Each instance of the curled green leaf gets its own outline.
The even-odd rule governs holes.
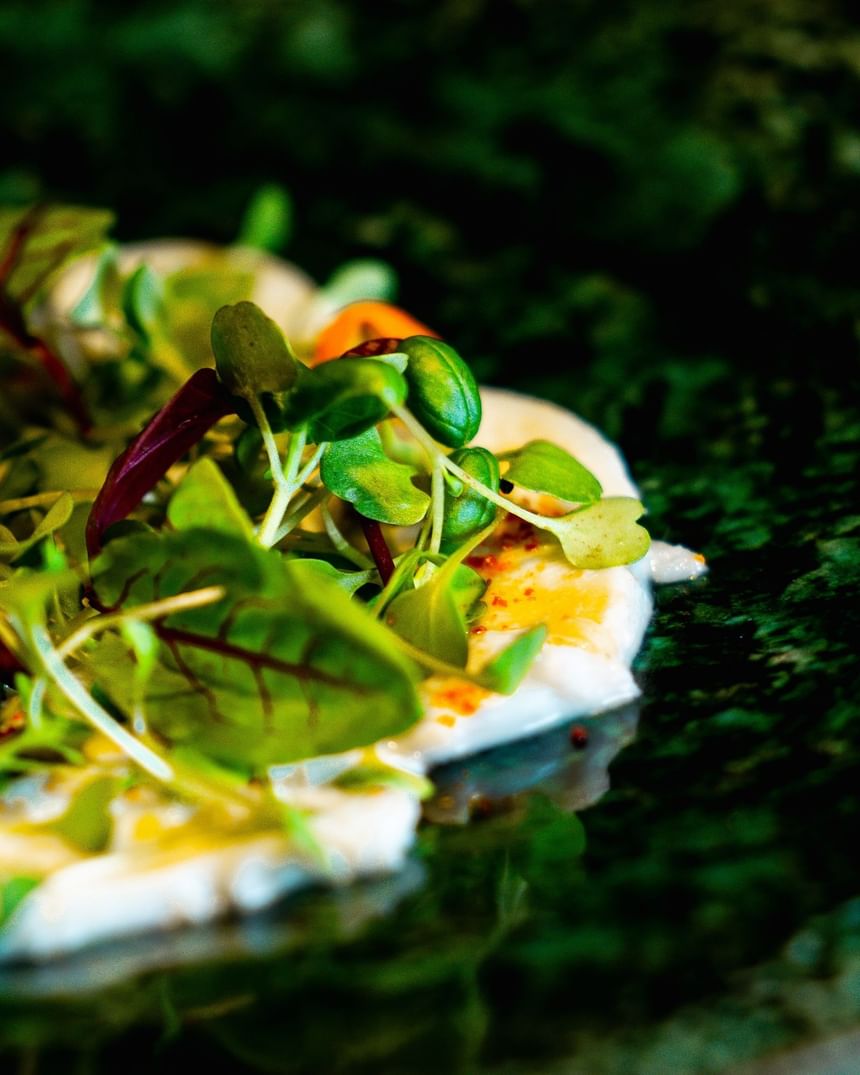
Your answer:
[[[448,488],[445,494],[444,520],[442,529],[441,552],[449,553],[475,533],[488,525],[494,519],[496,507],[479,493],[471,489],[465,489],[457,479],[453,479],[460,487],[459,495],[453,495]],[[453,452],[450,459],[495,492],[499,489],[499,464],[494,455],[486,449],[478,447],[469,447]]]
[[[408,526],[420,522],[426,514],[430,504],[430,497],[414,485],[412,479],[416,472],[414,468],[391,460],[385,454],[379,434],[375,429],[368,429],[359,436],[329,444],[323,455],[319,473],[325,486],[342,499],[354,505],[359,512],[367,518],[390,524]]]
[[[398,371],[385,363],[365,358],[343,358],[304,372],[295,389],[285,399],[285,418],[288,428],[295,429],[307,425],[309,442],[318,443],[354,438],[387,417],[393,407],[402,403],[406,396],[406,382]]]
[[[449,447],[458,448],[464,446],[476,435],[481,422],[482,410],[478,385],[470,369],[454,349],[442,341],[432,337],[414,336],[403,340],[399,350],[406,354],[409,360],[405,375],[409,389],[408,406],[417,419],[436,440]]]
[[[162,281],[147,264],[141,264],[130,276],[122,289],[121,304],[127,321],[143,338],[149,338],[158,324],[164,318],[164,286]]]

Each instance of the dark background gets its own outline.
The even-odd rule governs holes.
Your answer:
[[[118,5],[97,0],[2,1],[0,12],[0,199],[54,197],[113,207],[122,239],[184,233],[229,242],[253,191],[263,182],[281,182],[293,195],[296,219],[288,254],[321,278],[346,256],[379,254],[402,274],[401,303],[455,339],[485,378],[535,385],[536,372],[556,363],[570,375],[565,399],[629,443],[649,431],[625,427],[624,410],[647,401],[650,424],[675,437],[697,428],[696,401],[749,369],[832,371],[838,380],[856,360],[857,250],[860,245],[860,26],[849,5],[817,0],[644,0],[601,5],[585,0],[520,0],[375,3],[176,0]]]
[[[97,1070],[178,1070],[232,1056],[235,1070],[532,1072],[651,1074],[738,1071],[740,1062],[855,1032],[860,1024],[860,883],[857,876],[860,761],[857,745],[860,548],[857,326],[860,313],[860,23],[852,5],[818,0],[696,0],[355,3],[236,0],[108,4],[90,0],[0,1],[0,199],[60,198],[114,207],[122,240],[179,233],[230,242],[253,191],[268,181],[285,185],[296,208],[288,255],[322,280],[344,257],[382,256],[398,269],[403,306],[451,338],[485,380],[509,384],[571,405],[621,442],[643,487],[653,534],[703,549],[712,567],[706,582],[660,591],[656,620],[637,666],[644,693],[638,740],[613,764],[611,792],[579,822],[540,797],[463,831],[423,828],[417,853],[428,873],[418,893],[358,936],[331,935],[316,895],[300,906],[313,918],[309,945],[285,960],[153,976],[77,1006],[18,1010],[1,1041],[20,1049],[22,1071]],[[525,903],[506,913],[512,886]]]

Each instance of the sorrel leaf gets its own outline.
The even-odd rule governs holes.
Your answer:
[[[406,730],[421,714],[415,687],[417,673],[382,625],[323,574],[296,567],[278,552],[266,550],[220,531],[196,529],[173,534],[138,534],[112,541],[94,578],[101,598],[131,610],[136,603],[213,585],[224,587],[226,596],[216,604],[166,617],[155,627],[162,644],[160,662],[147,683],[144,702],[151,728],[174,745],[189,745],[224,764],[257,771],[270,764],[351,749]],[[104,636],[88,656],[91,676],[123,709],[132,705],[131,658],[125,644],[115,636]]]

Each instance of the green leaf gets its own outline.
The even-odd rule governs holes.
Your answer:
[[[470,608],[484,593],[487,584],[473,570],[461,564],[447,570],[443,567],[420,587],[400,593],[389,605],[385,614],[385,621],[390,628],[412,645],[433,657],[460,668],[465,668],[468,658],[468,638],[466,628],[466,617]]]
[[[327,578],[226,533],[200,529],[160,535],[137,535],[115,540],[106,550],[104,567],[97,563],[94,583],[101,600],[114,601],[124,592],[129,613],[137,603],[184,592],[204,584],[222,586],[226,596],[218,603],[166,617],[158,626],[161,649],[159,663],[147,685],[145,700],[150,727],[170,743],[191,746],[219,762],[259,770],[270,764],[352,749],[404,731],[420,716],[415,670],[390,635],[370,614]],[[83,657],[89,665],[88,674],[124,710],[133,703],[131,659],[125,644],[107,632]]]
[[[632,498],[605,498],[559,518],[546,518],[544,527],[557,537],[569,562],[575,567],[582,569],[598,569],[632,563],[644,556],[650,546],[650,536],[647,530],[635,523],[646,511],[640,502]]]
[[[113,214],[105,210],[68,206],[37,206],[26,209],[0,209],[0,257],[17,235],[23,237],[19,256],[3,288],[14,301],[29,306],[71,260],[101,244],[114,219]]]
[[[279,392],[291,389],[303,368],[290,351],[279,327],[255,303],[243,301],[231,306],[223,306],[216,312],[211,329],[211,342],[217,371],[222,381],[231,391],[247,397],[266,392]]]
[[[25,876],[17,876],[0,881],[0,929],[7,923],[17,908],[32,891],[38,887],[41,882],[41,878],[37,878]]]
[[[165,311],[165,292],[164,283],[148,265],[142,264],[133,272],[124,285],[122,295],[122,308],[128,322],[142,337],[149,338],[163,319]]]
[[[105,248],[99,257],[92,280],[86,291],[69,313],[69,320],[75,325],[82,328],[101,327],[109,321],[111,311],[116,309],[120,293],[120,284],[117,261],[117,247],[112,244]]]
[[[309,442],[316,443],[349,439],[357,436],[387,417],[392,407],[401,404],[406,396],[406,382],[398,371],[385,363],[365,358],[344,358],[304,371],[295,389],[285,400],[285,415],[288,428],[294,429],[307,424]]]
[[[420,801],[430,798],[434,791],[434,786],[427,777],[383,762],[377,756],[365,759],[357,765],[345,771],[333,781],[334,786],[346,790],[359,792],[379,788],[393,788],[405,791]]]
[[[211,362],[211,329],[213,317],[221,307],[253,298],[255,277],[244,262],[227,251],[207,253],[188,265],[164,277],[164,329],[159,331],[151,349],[150,358],[155,364],[163,364],[173,379],[182,377],[177,365],[184,365],[189,373]]]
[[[323,287],[324,296],[335,306],[339,308],[360,300],[394,301],[397,294],[398,283],[396,271],[387,263],[377,259],[355,259],[345,263],[337,269]]]
[[[135,709],[143,707],[146,684],[156,668],[160,650],[160,643],[155,629],[146,621],[126,619],[119,625],[120,634],[133,653],[135,658],[133,681],[135,689]]]
[[[392,461],[385,455],[379,433],[374,429],[370,429],[356,437],[331,443],[326,449],[321,460],[320,475],[325,486],[342,499],[354,505],[361,514],[370,519],[396,525],[414,525],[424,518],[429,507],[430,497],[415,486],[411,480],[416,472],[412,467]]]
[[[376,578],[375,568],[365,571],[341,571],[327,561],[308,557],[309,558],[297,558],[291,561],[292,571],[301,574],[306,572],[311,579],[315,575],[324,577],[352,596],[362,587]]]
[[[282,186],[275,184],[268,184],[263,186],[256,192],[247,208],[240,227],[237,245],[254,248],[264,251],[276,253],[282,250],[288,242],[292,228],[293,218],[293,203],[288,191]]]
[[[250,519],[240,504],[235,493],[217,465],[209,458],[203,458],[192,465],[173,494],[168,507],[167,516],[171,525],[179,531],[204,527],[252,541],[254,536],[253,526]]]
[[[44,824],[41,829],[56,833],[84,852],[94,854],[103,851],[109,842],[114,824],[109,809],[110,804],[117,792],[117,780],[111,776],[95,777],[77,792],[68,808],[60,818]]]
[[[530,490],[549,494],[570,502],[590,503],[599,499],[602,494],[602,488],[597,478],[571,455],[553,443],[543,440],[533,440],[518,450],[503,457],[510,460],[510,466],[504,476],[506,480]]]
[[[17,541],[6,528],[0,528],[7,536],[0,532],[0,558],[6,558],[13,562],[41,540],[63,527],[69,520],[74,509],[74,500],[70,494],[62,492],[36,526],[29,537],[21,541]]]
[[[541,649],[547,637],[547,628],[543,625],[536,625],[520,635],[486,665],[481,670],[476,679],[479,684],[495,692],[503,694],[512,694],[519,685]]]
[[[408,387],[408,407],[427,431],[439,442],[453,448],[463,447],[477,434],[482,415],[482,407],[478,385],[470,369],[455,350],[443,341],[431,337],[415,336],[403,340],[399,349],[409,357],[405,376]]]
[[[450,553],[473,534],[487,526],[495,518],[496,506],[479,493],[471,489],[464,489],[459,479],[454,479],[460,487],[459,495],[454,496],[446,486],[444,517],[442,532],[441,549],[442,553]],[[484,448],[472,447],[452,452],[450,459],[493,491],[498,492],[500,479],[498,462],[493,454]]]

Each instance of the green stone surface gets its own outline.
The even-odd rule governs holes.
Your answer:
[[[658,589],[656,616],[636,666],[644,692],[640,708],[581,721],[589,742],[576,751],[566,730],[439,772],[440,796],[429,806],[412,864],[402,877],[338,894],[308,893],[253,921],[108,948],[51,968],[2,972],[2,1045],[18,1057],[38,1056],[38,1071],[68,1070],[69,1056],[86,1072],[176,1070],[226,1057],[237,1071],[572,1073],[728,1072],[786,1049],[824,1042],[838,1059],[784,1070],[835,1072],[860,1022],[860,884],[857,845],[860,762],[856,718],[860,521],[857,492],[859,426],[842,394],[809,379],[740,376],[727,364],[707,395],[690,394],[682,429],[647,437],[648,422],[666,414],[636,407],[625,419],[626,445],[649,503],[654,536],[702,548],[712,568],[704,580]],[[599,794],[605,764],[634,732],[638,733],[611,764],[611,790],[585,809],[574,809]],[[475,816],[466,825],[439,822],[468,812]]]

